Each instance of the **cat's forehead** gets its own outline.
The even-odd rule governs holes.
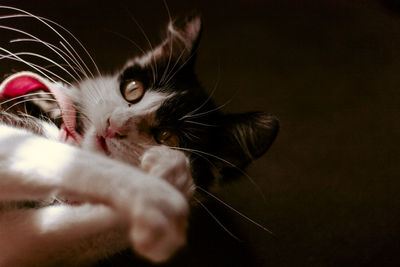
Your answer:
[[[137,65],[143,68],[148,67],[155,63],[155,62],[160,60],[163,56],[161,47],[158,47],[153,50],[146,53],[141,56],[139,56],[129,59],[125,64],[123,68],[124,69],[125,69],[134,65]]]

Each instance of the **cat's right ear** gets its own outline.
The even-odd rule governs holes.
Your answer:
[[[279,121],[275,116],[264,112],[247,112],[249,113],[233,114],[224,115],[222,118],[220,131],[215,135],[215,152],[222,160],[215,160],[214,164],[221,173],[230,174],[226,176],[232,176],[235,170],[244,168],[252,161],[262,156],[270,147],[278,134],[279,126]]]

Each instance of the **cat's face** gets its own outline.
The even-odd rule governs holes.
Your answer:
[[[231,115],[223,115],[202,88],[194,72],[194,62],[201,29],[200,19],[196,17],[186,21],[169,25],[166,39],[157,47],[143,55],[130,60],[121,70],[113,75],[107,75],[85,80],[71,89],[71,96],[80,111],[81,130],[84,135],[83,146],[89,149],[100,151],[112,157],[135,165],[139,163],[141,155],[152,146],[166,145],[185,151],[191,160],[194,180],[199,184],[208,185],[212,180],[216,170],[221,174],[234,166],[243,167],[266,151],[276,136],[278,125],[275,118],[264,113],[251,113]]]

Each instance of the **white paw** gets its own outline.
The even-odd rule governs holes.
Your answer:
[[[166,146],[155,146],[146,151],[143,155],[141,159],[141,168],[145,171],[154,176],[162,178],[167,181],[185,195],[187,199],[190,199],[193,194],[194,190],[194,183],[191,175],[190,164],[189,160],[184,153],[180,151],[174,150]]]
[[[132,225],[131,224],[130,237],[132,242],[133,248],[137,253],[154,262],[161,262],[166,260],[172,256],[177,250],[185,244],[186,240],[187,219],[189,212],[189,206],[187,201],[182,194],[166,182],[158,179],[154,179],[157,183],[150,188],[144,189],[135,199],[131,215]]]

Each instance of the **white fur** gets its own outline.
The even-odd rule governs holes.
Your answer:
[[[122,97],[119,89],[119,83],[117,79],[117,74],[113,76],[109,75],[87,80],[79,84],[79,88],[72,88],[67,91],[71,97],[83,107],[83,111],[90,121],[90,123],[86,123],[87,127],[84,138],[83,147],[88,150],[99,151],[99,147],[96,140],[96,135],[100,135],[106,131],[107,119],[119,128],[123,128],[129,134],[124,140],[108,139],[106,141],[111,153],[111,157],[115,158],[134,165],[140,165],[139,158],[150,146],[159,146],[151,135],[138,131],[137,126],[143,120],[150,126],[155,125],[155,113],[162,103],[174,95],[170,94],[148,90],[139,102],[133,105],[129,105]]]
[[[58,197],[81,202],[78,206],[65,204],[45,205],[37,209],[0,209],[0,266],[42,265],[75,265],[90,264],[100,259],[113,254],[131,245],[138,254],[156,262],[166,260],[180,247],[185,243],[188,208],[188,201],[193,193],[193,183],[190,172],[189,161],[183,153],[156,144],[152,137],[141,133],[135,128],[141,119],[149,124],[154,123],[155,110],[170,96],[162,93],[147,92],[137,105],[129,106],[120,95],[116,76],[108,76],[86,81],[80,84],[80,89],[70,87],[69,92],[80,104],[86,116],[90,116],[86,124],[83,149],[38,136],[21,129],[17,129],[0,124],[0,201],[6,203],[12,201],[52,199]],[[120,125],[128,128],[129,135],[125,140],[107,139],[107,144],[111,153],[111,158],[98,153],[99,149],[94,137],[104,131],[105,123],[107,118]],[[57,136],[57,130],[50,125],[45,125],[49,136]]]

